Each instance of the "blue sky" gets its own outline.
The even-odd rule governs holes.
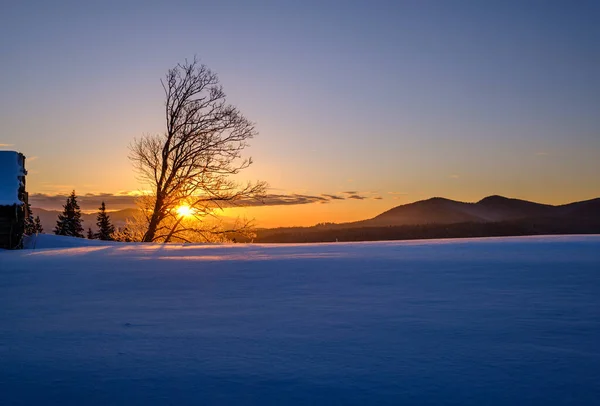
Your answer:
[[[279,217],[344,220],[368,217],[398,204],[435,196],[474,201],[492,193],[552,203],[561,203],[600,196],[600,35],[600,3],[589,1],[433,1],[211,2],[22,2],[5,3],[0,18],[0,51],[3,56],[0,83],[0,142],[29,155],[29,193],[62,193],[74,188],[82,194],[128,192],[139,187],[127,158],[127,146],[134,137],[163,131],[163,95],[159,80],[174,64],[196,55],[218,74],[230,101],[255,122],[260,133],[248,151],[256,163],[242,177],[267,180],[277,193],[340,194],[345,191],[358,191],[367,199],[285,207]]]

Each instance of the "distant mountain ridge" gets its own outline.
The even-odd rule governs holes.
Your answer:
[[[494,195],[473,203],[468,203],[437,197],[395,207],[367,220],[338,224],[323,224],[311,227],[296,227],[258,230],[256,242],[283,243],[352,241],[402,240],[419,239],[532,235],[565,234],[600,234],[600,198],[554,206],[517,199]]]
[[[560,205],[551,205],[494,195],[473,203],[468,203],[437,197],[395,207],[367,220],[339,224],[331,223],[307,227],[288,227],[268,229],[259,229],[255,242],[308,242],[341,241],[373,241],[385,239],[446,238],[475,236],[595,233],[600,234],[600,198]],[[59,212],[33,208],[34,215],[39,215],[46,233],[53,232]],[[124,226],[127,218],[132,218],[137,209],[130,208],[109,213],[111,220],[116,227]],[[91,228],[96,231],[96,213],[82,214],[84,230]],[[239,242],[245,241],[244,237],[234,236]]]
[[[468,203],[437,197],[429,199],[395,207],[371,219],[345,224],[359,227],[437,224],[449,224],[469,222],[498,222],[520,220],[527,218],[549,218],[564,219],[571,216],[587,216],[600,215],[600,198],[556,206],[494,195],[485,198],[475,203]]]

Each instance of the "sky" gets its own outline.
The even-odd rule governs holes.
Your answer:
[[[60,208],[64,195],[74,188],[84,201],[102,198],[112,210],[128,205],[128,195],[142,189],[128,160],[128,146],[136,137],[164,132],[164,94],[160,82],[169,68],[195,55],[218,75],[230,102],[255,124],[259,133],[246,152],[255,162],[238,179],[268,181],[273,198],[266,205],[226,214],[255,218],[259,226],[287,226],[366,219],[392,207],[436,196],[472,202],[493,194],[555,204],[600,197],[600,18],[599,1],[278,1],[107,1],[3,2],[0,17],[0,53],[2,57],[0,83],[0,149],[19,150],[27,156],[28,190],[34,201],[47,208]]]

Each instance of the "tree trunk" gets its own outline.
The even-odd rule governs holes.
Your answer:
[[[180,217],[176,222],[165,239],[164,243],[169,243],[173,235],[181,221],[182,221],[183,217]]]
[[[145,233],[142,242],[153,242],[160,220],[160,215],[162,211],[163,207],[163,200],[161,197],[157,197],[155,204],[146,233]]]

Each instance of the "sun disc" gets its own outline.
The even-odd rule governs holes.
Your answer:
[[[176,210],[179,216],[184,216],[182,217],[188,216],[192,216],[193,214],[193,209],[190,207],[186,205],[180,205]]]

